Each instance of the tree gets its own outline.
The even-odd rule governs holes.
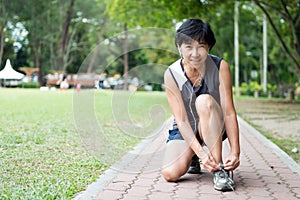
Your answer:
[[[6,0],[2,0],[2,6],[1,4],[2,14],[1,19],[0,36],[0,65],[1,67],[2,55],[3,57],[4,41],[5,34],[4,31],[5,27],[7,18],[6,9]]]
[[[178,57],[176,49],[169,52],[162,50],[174,47],[174,38],[175,26],[186,18],[197,17],[209,22],[215,33],[217,42],[211,53],[218,55],[228,61],[233,72],[234,55],[233,50],[233,11],[234,7],[232,1],[190,0],[183,1],[173,0],[171,4],[165,0],[141,0],[137,1],[127,0],[96,0],[82,1],[68,0],[47,1],[29,0],[25,1],[17,0],[3,0],[1,5],[0,34],[2,40],[0,48],[6,48],[2,60],[9,52],[15,59],[17,52],[13,45],[16,43],[12,28],[18,23],[22,23],[25,28],[29,33],[21,43],[23,48],[22,54],[28,54],[28,65],[41,68],[40,77],[51,70],[65,70],[69,73],[76,73],[84,60],[88,60],[83,72],[94,72],[99,73],[103,70],[112,62],[108,71],[112,73],[124,73],[124,67],[120,68],[123,59],[124,25],[127,24],[129,50],[128,61],[128,67],[130,71],[133,63],[139,60],[138,55],[142,54],[146,57],[145,62],[162,64],[166,65]],[[269,81],[273,83],[288,81],[292,82],[296,80],[294,73],[286,74],[292,70],[297,71],[295,59],[282,55],[281,44],[283,40],[288,54],[299,60],[297,51],[299,32],[299,7],[296,1],[275,1],[274,5],[265,0],[240,0],[240,22],[239,27],[240,47],[240,73],[241,81],[249,81],[251,70],[259,70],[262,56],[262,17],[264,13],[263,9],[268,12],[270,17],[281,36],[281,40],[278,39],[278,34],[274,31],[269,31],[268,38],[269,66],[269,73],[275,74],[275,78]],[[153,35],[149,32],[142,32],[150,26],[157,30],[161,28],[169,30],[167,34]],[[141,51],[136,51],[131,45],[139,45],[146,48]],[[150,45],[151,42],[162,48],[158,49]],[[281,16],[273,11],[277,9]],[[276,62],[271,59],[276,57]]]
[[[128,37],[127,28],[134,28],[142,24],[149,23],[153,23],[161,27],[163,27],[167,24],[163,23],[158,23],[163,21],[161,20],[157,20],[158,18],[162,19],[162,17],[167,20],[170,15],[165,13],[163,17],[161,12],[153,12],[153,8],[154,10],[166,7],[166,1],[135,1],[125,0],[119,1],[121,0],[117,0],[108,2],[107,11],[112,19],[116,19],[124,24],[124,32],[123,49],[124,83],[124,89],[127,89],[128,81],[127,83],[128,69]],[[147,15],[147,19],[139,16],[146,16],[143,14],[151,11],[152,15]],[[137,9],[132,9],[134,7]],[[147,9],[145,12],[145,8]]]
[[[207,21],[216,21],[215,18],[218,17],[215,13],[224,13],[228,11],[226,17],[232,17],[230,12],[228,10],[233,10],[233,6],[231,9],[231,4],[226,2],[221,4],[219,1],[214,2],[210,1],[195,1],[191,0],[183,1],[172,1],[171,5],[168,1],[160,0],[162,1],[150,0],[152,1],[145,0],[141,0],[137,2],[128,0],[117,0],[108,2],[107,10],[109,14],[112,18],[117,20],[123,23],[127,23],[129,28],[135,28],[139,26],[144,27],[150,27],[167,28],[175,32],[175,25],[183,20],[187,18],[191,18],[195,17],[201,18]],[[220,21],[218,28],[221,27],[221,28],[226,27],[227,28],[233,26],[224,26],[224,23],[230,23],[233,19]],[[165,56],[165,64],[175,59],[168,59],[171,57],[166,54],[161,54],[160,51],[159,57]],[[219,48],[214,48],[213,52],[220,52]],[[224,49],[226,45],[219,45],[220,49]],[[169,45],[173,45],[175,41],[171,40]],[[223,29],[228,37],[228,30]],[[151,15],[146,15],[143,13],[151,13]],[[232,41],[232,39],[223,41]],[[224,54],[223,51],[219,56]],[[233,33],[232,29],[230,32]]]
[[[16,55],[16,60],[15,64],[14,62],[15,66],[20,67],[28,67],[29,65],[28,60],[27,62],[28,58],[28,55],[26,50],[24,46],[22,47],[18,50],[18,51]]]
[[[85,73],[100,73],[101,69],[99,69],[99,65],[103,64],[98,62],[99,58],[99,53],[106,54],[105,49],[101,49],[97,47],[104,39],[107,34],[113,27],[105,25],[110,23],[109,17],[105,11],[107,5],[101,0],[90,0],[88,1],[77,1],[74,7],[74,13],[76,13],[73,19],[73,26],[71,30],[72,34],[76,31],[73,38],[70,42],[72,44],[70,51],[70,61],[66,69],[68,73],[77,73],[79,69],[80,72]],[[88,58],[88,63],[84,62],[84,67],[80,64]],[[88,54],[92,51],[91,55]],[[81,65],[81,69],[79,68]]]
[[[47,57],[47,51],[45,51],[47,45],[46,38],[50,32],[48,24],[48,10],[51,9],[51,2],[34,0],[22,1],[15,0],[13,1],[8,1],[6,5],[7,13],[9,13],[9,17],[8,21],[14,25],[20,22],[28,32],[26,40],[21,41],[29,44],[22,44],[22,48],[26,46],[28,50],[27,50],[31,58],[30,64],[35,66],[35,67],[39,68],[39,84],[43,86],[43,74],[44,70],[43,67],[43,63]],[[14,35],[11,35],[10,38],[11,40],[15,40]]]
[[[103,36],[103,35],[105,24],[107,20],[107,16],[105,15],[103,20],[102,21],[99,26],[99,29],[97,37],[96,44],[99,44]],[[89,64],[87,71],[87,73],[91,73],[94,65],[95,63],[96,57],[99,52],[98,53],[99,49],[100,48],[96,48],[94,52],[93,51],[93,55]]]
[[[81,23],[73,23],[73,11],[75,3],[75,0],[70,0],[69,4],[64,1],[46,1],[30,0],[21,3],[17,0],[13,1],[9,1],[7,5],[11,17],[12,23],[21,22],[29,33],[27,37],[28,43],[28,50],[32,60],[31,64],[40,69],[39,70],[39,81],[41,86],[43,83],[44,72],[50,69],[57,70],[64,70],[67,66],[71,64],[72,58],[70,57],[70,53],[73,49],[74,40],[76,33],[76,26]],[[75,59],[80,56],[74,55]],[[22,10],[22,12],[18,11]]]
[[[135,2],[128,0],[116,0],[110,2],[108,11],[111,17],[115,18],[122,22],[127,22],[129,27],[134,27],[138,25],[142,26],[171,27],[176,23],[186,18],[199,17],[212,23],[216,20],[217,14],[224,13],[228,10],[232,10],[233,6],[232,2],[228,1],[212,1],[208,0],[194,1],[190,0],[184,1],[174,0],[171,4],[166,1],[158,1],[152,0],[150,1],[142,0]],[[293,68],[299,75],[299,50],[300,46],[299,41],[300,34],[299,33],[300,28],[299,1],[289,1],[277,0],[276,2],[272,2],[265,0],[253,0],[256,5],[266,14],[270,25],[276,34],[277,38],[280,42],[285,51],[287,56],[290,57],[294,64]],[[251,6],[251,2],[247,0],[241,0],[241,2],[253,8],[253,13],[257,12],[255,7]],[[222,19],[218,22],[226,23],[227,21]],[[144,15],[144,13],[151,13],[151,15]],[[216,27],[220,28],[225,27],[224,25]],[[286,38],[293,38],[290,40]]]
[[[187,0],[183,1],[179,0],[173,0],[171,4],[169,1],[163,0],[141,0],[137,1],[127,0],[108,0],[107,3],[108,5],[107,10],[111,17],[123,23],[128,23],[128,27],[131,28],[138,26],[142,26],[166,28],[172,28],[176,23],[181,21],[187,18],[200,17],[206,20],[210,21],[214,18],[212,14],[217,12],[220,6],[223,5],[232,6],[232,2],[219,0],[214,1],[206,0]],[[146,15],[144,13],[152,13]]]
[[[42,52],[44,52],[45,48],[46,41],[45,40],[45,36],[47,32],[47,25],[43,23],[39,23],[42,21],[40,20],[47,21],[46,19],[47,15],[45,15],[47,8],[49,4],[47,6],[47,2],[39,3],[35,0],[33,2],[29,2],[29,3],[33,3],[32,12],[30,13],[31,15],[25,17],[30,17],[27,22],[28,28],[30,31],[29,35],[30,35],[31,44],[32,52],[34,56],[34,63],[35,67],[39,69],[38,78],[39,85],[42,86],[44,85],[44,78],[43,80],[44,72],[43,65],[44,57]],[[27,4],[28,8],[32,6],[32,4]]]
[[[270,2],[266,0],[254,0],[255,4],[261,9],[266,16],[277,38],[286,54],[291,60],[293,64],[293,68],[296,73],[300,76],[300,10],[299,1],[289,1],[279,0]],[[287,35],[292,40],[285,40]]]

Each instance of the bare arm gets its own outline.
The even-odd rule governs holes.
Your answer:
[[[228,138],[230,144],[231,152],[229,156],[225,161],[225,169],[230,170],[232,170],[239,166],[240,145],[239,140],[239,131],[236,113],[234,106],[232,94],[232,86],[230,70],[228,65],[226,61],[222,60],[220,68],[220,86],[219,90],[220,90],[221,105],[225,122],[225,125]]]
[[[164,80],[166,88],[166,92],[167,98],[177,124],[178,128],[184,139],[189,145],[190,147],[201,160],[206,155],[202,147],[196,137],[190,125],[187,114],[182,98],[181,93],[178,88],[169,70],[167,70],[164,76]]]

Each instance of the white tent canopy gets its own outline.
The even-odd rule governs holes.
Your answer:
[[[13,69],[12,67],[9,59],[7,59],[6,64],[3,70],[0,71],[0,79],[16,79],[18,80],[23,78],[24,76],[24,74],[18,72]]]

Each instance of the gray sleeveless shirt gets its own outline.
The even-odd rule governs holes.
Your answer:
[[[182,59],[178,60],[171,65],[168,68],[174,79],[181,93],[182,98],[187,114],[189,121],[194,133],[198,133],[198,127],[199,118],[196,110],[195,103],[197,97],[202,94],[209,94],[215,99],[218,104],[220,104],[219,81],[219,71],[220,65],[222,58],[208,54],[206,61],[206,68],[204,76],[201,83],[199,87],[193,87],[191,82],[186,75],[183,68],[182,63]],[[175,119],[173,124],[176,125]]]

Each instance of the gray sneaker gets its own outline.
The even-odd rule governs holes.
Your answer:
[[[229,177],[229,172],[225,170],[224,171],[224,167],[221,163],[220,165],[222,168],[222,170],[214,172],[214,176],[213,180],[214,184],[214,188],[219,191],[224,191],[222,192],[229,191],[234,191],[235,189],[235,187],[233,179]]]

